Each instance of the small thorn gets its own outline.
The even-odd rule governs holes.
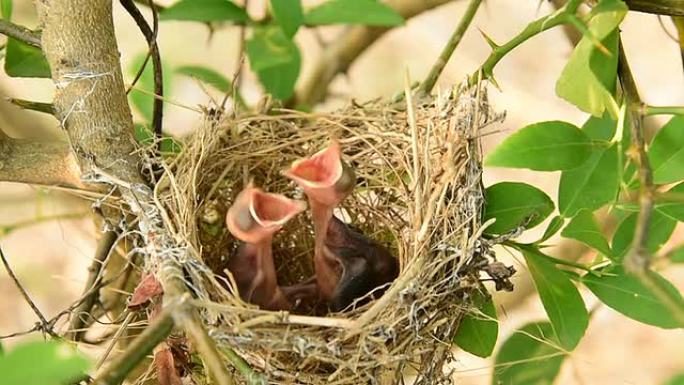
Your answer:
[[[501,92],[502,90],[500,86],[493,75],[494,74],[491,74],[485,73],[485,79],[487,79],[497,90]]]
[[[492,50],[496,50],[501,47],[489,37],[482,29],[478,28],[479,31],[488,44],[492,49]]]

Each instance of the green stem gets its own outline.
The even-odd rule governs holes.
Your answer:
[[[543,253],[535,245],[529,244],[524,244],[509,240],[506,240],[503,244],[511,247],[521,252],[526,251],[524,250],[532,251],[536,254],[544,257],[555,264],[562,265],[579,269],[588,272],[592,272],[592,269],[580,263],[563,259],[556,258]]]
[[[635,277],[655,295],[681,324],[684,325],[684,304],[681,299],[674,295],[659,281],[650,268],[652,256],[647,246],[649,231],[654,205],[654,197],[656,189],[653,182],[653,175],[647,154],[642,125],[643,115],[637,111],[633,111],[630,121],[631,145],[634,150],[633,161],[637,167],[640,182],[639,197],[639,209],[632,243],[623,263],[626,271]],[[620,43],[618,66],[618,75],[625,98],[628,105],[641,105],[642,102],[625,54],[622,43]]]
[[[527,25],[527,27],[505,44],[499,46],[489,43],[494,46],[489,56],[479,69],[470,75],[468,81],[469,85],[475,85],[483,77],[491,81],[495,84],[493,73],[494,68],[504,56],[524,42],[540,33],[555,27],[559,25],[571,23],[571,17],[574,16],[582,0],[569,0],[565,6],[553,14],[542,17]]]
[[[656,115],[684,115],[684,106],[658,106],[642,105],[641,110],[642,114],[647,116]]]
[[[35,47],[41,48],[41,38],[40,34],[25,27],[9,22],[9,21],[0,19],[0,33]]]
[[[263,385],[267,384],[267,380],[262,374],[255,372],[245,360],[235,352],[232,348],[226,347],[219,347],[219,349],[231,364],[240,372],[250,385]]]
[[[177,306],[167,306],[161,313],[155,322],[147,327],[128,347],[125,351],[121,354],[93,381],[92,385],[117,385],[122,384],[126,377],[146,356],[152,352],[154,348],[170,334],[173,328],[174,324],[172,313],[176,310]]]
[[[455,31],[453,33],[440,55],[438,59],[434,64],[424,82],[420,85],[419,92],[426,94],[430,94],[440,75],[462,39],[463,36],[470,25],[482,1],[483,0],[471,0]]]

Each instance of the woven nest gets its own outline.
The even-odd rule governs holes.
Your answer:
[[[481,238],[483,198],[479,136],[483,127],[501,118],[491,113],[482,88],[452,90],[439,96],[392,104],[376,102],[352,106],[333,113],[315,114],[287,111],[217,122],[208,119],[167,171],[159,197],[175,240],[185,246],[182,261],[186,281],[193,290],[205,324],[218,345],[230,347],[273,384],[398,384],[407,376],[416,378],[415,384],[436,384],[451,378],[442,368],[451,351],[450,342],[463,315],[467,312],[471,291],[482,289],[480,273],[494,260],[487,242]],[[304,194],[280,173],[296,159],[306,157],[326,146],[331,138],[339,139],[346,161],[356,170],[357,188],[342,204],[339,216],[385,246],[400,260],[401,273],[380,298],[341,312],[324,316],[264,311],[240,299],[224,266],[236,244],[224,225],[225,212],[238,192],[251,180],[264,190],[302,199]],[[313,238],[310,217],[298,215],[273,240],[279,283],[285,285],[302,281],[313,274],[312,260]]]

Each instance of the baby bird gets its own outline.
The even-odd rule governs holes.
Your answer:
[[[377,287],[394,280],[399,272],[398,262],[384,247],[338,219],[333,214],[334,208],[351,193],[356,183],[355,173],[351,167],[342,161],[339,143],[333,140],[329,146],[308,158],[297,161],[283,174],[301,186],[307,196],[311,206],[315,237],[314,256],[315,277],[322,298],[329,302],[333,311],[341,311],[356,299],[365,295]]]
[[[238,248],[235,255],[231,257],[228,263],[228,269],[232,274],[237,284],[241,298],[266,310],[289,310],[293,306],[278,285],[272,251],[272,242],[274,234],[282,228],[288,220],[306,209],[306,205],[303,201],[292,200],[282,195],[267,193],[251,184],[241,191],[228,211],[226,219],[228,229],[233,236],[243,242]],[[296,293],[296,289],[290,291]]]

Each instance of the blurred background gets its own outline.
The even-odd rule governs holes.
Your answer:
[[[63,191],[0,182],[0,243],[13,268],[39,308],[50,318],[68,306],[82,293],[88,266],[94,253],[97,230],[90,216],[90,203]],[[594,311],[586,336],[565,363],[557,384],[659,384],[684,369],[684,331],[659,329],[633,321],[598,303],[589,292],[582,292],[588,308]],[[362,100],[390,96],[403,88],[406,70],[415,81],[426,75],[465,9],[466,1],[456,0],[410,20],[407,24],[385,35],[358,59],[347,74],[338,76],[332,84],[330,98],[319,108],[334,109],[352,98]],[[495,74],[501,90],[491,89],[489,96],[495,110],[507,112],[507,120],[495,128],[499,133],[484,138],[485,153],[513,131],[531,123],[546,120],[562,120],[581,125],[588,116],[554,95],[554,85],[572,48],[562,30],[557,28],[530,40],[507,56],[496,68]],[[644,102],[657,105],[684,105],[684,78],[678,43],[667,34],[677,35],[669,19],[658,20],[656,16],[630,12],[622,26],[625,48]],[[498,42],[505,42],[536,18],[554,10],[549,2],[534,0],[486,0],[439,81],[441,88],[460,82],[484,61],[490,50],[477,28]],[[211,67],[231,79],[235,70],[239,46],[239,28],[226,26],[213,31],[197,23],[165,22],[160,24],[159,47],[167,70],[184,65],[200,65]],[[167,132],[176,135],[188,134],[202,122],[197,106],[206,106],[223,96],[186,77],[171,76],[164,119]],[[516,266],[516,292],[495,294],[500,323],[500,343],[518,326],[546,317],[540,302],[533,292],[528,272],[519,257],[501,251],[498,256]],[[47,115],[20,110],[2,99],[0,103],[0,128],[14,137],[60,137],[58,122]],[[0,268],[0,336],[32,328],[37,320],[4,270]],[[131,82],[136,69],[134,62],[147,51],[146,43],[134,23],[118,4],[114,2],[116,27],[126,81]],[[8,78],[3,72],[0,76],[0,91],[4,96],[49,102],[55,89],[50,80]],[[458,352],[452,365],[459,384],[470,385],[489,384],[494,361]],[[525,181],[544,189],[551,197],[555,197],[559,173],[538,173],[522,170],[485,169],[485,186],[504,180]],[[303,54],[302,76],[309,72],[323,49],[319,41],[336,37],[342,28],[322,29],[319,37],[307,29],[296,36]],[[15,1],[14,21],[32,28],[37,26],[36,16],[30,1]],[[244,71],[243,92],[248,102],[256,103],[262,90],[252,73]],[[661,272],[684,291],[684,265],[674,265]],[[249,12],[256,16],[264,13],[262,1],[252,1]],[[681,241],[683,232],[680,226],[665,251]],[[2,341],[10,345],[35,334]],[[647,122],[657,128],[666,117]],[[543,223],[530,238],[537,238],[545,227]],[[564,245],[560,253],[574,246]]]

